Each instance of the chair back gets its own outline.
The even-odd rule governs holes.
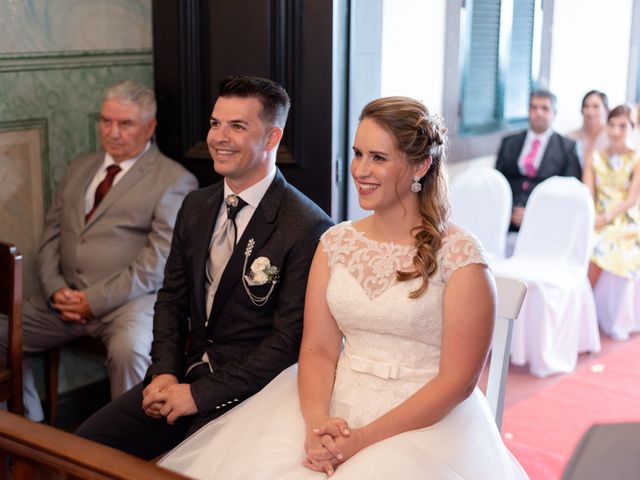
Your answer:
[[[15,246],[0,242],[0,313],[8,316],[7,349],[7,358],[0,359],[0,402],[8,400],[10,410],[19,414],[23,414],[22,391],[22,332],[23,334],[21,309],[22,303],[22,256],[17,251]]]
[[[504,258],[505,256],[507,234],[509,226],[512,206],[512,196],[508,181],[501,173],[489,166],[476,166],[467,169],[453,178],[451,185],[452,221],[475,235],[480,241],[487,252],[494,258]]]
[[[501,428],[507,379],[508,373],[511,339],[513,328],[513,324],[519,313],[527,290],[526,284],[520,280],[507,278],[496,277],[497,295],[497,313],[492,340],[488,379],[486,391],[486,397],[499,431]]]
[[[595,214],[593,200],[587,186],[572,177],[560,177],[556,176],[548,179],[541,183],[533,190],[527,203],[525,216],[515,245],[514,256],[542,257],[570,265],[583,266],[586,270],[591,253]]]

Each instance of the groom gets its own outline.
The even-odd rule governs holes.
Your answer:
[[[216,172],[224,177],[224,181],[196,191],[187,196],[178,215],[162,288],[159,292],[155,308],[151,365],[143,382],[99,411],[77,429],[76,434],[150,460],[170,449],[208,422],[229,410],[261,389],[281,371],[296,361],[300,345],[304,298],[309,267],[320,236],[333,223],[324,212],[285,180],[275,165],[278,146],[282,137],[290,103],[287,93],[280,85],[267,79],[235,75],[219,83],[219,96],[213,108],[207,141]]]

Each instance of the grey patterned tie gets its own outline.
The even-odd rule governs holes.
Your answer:
[[[207,290],[206,306],[207,320],[210,314],[214,297],[220,281],[221,276],[232,253],[237,239],[236,237],[237,233],[235,219],[238,213],[247,203],[241,198],[233,194],[226,197],[225,201],[227,212],[227,220],[216,231],[213,236],[206,269],[207,279],[209,286]]]

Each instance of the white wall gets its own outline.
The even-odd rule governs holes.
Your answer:
[[[555,129],[560,132],[565,132],[580,126],[582,121],[580,113],[581,99],[586,92],[592,89],[603,90],[609,97],[611,107],[624,102],[627,90],[627,83],[633,0],[555,0],[549,87],[558,97],[558,113],[554,125]]]
[[[446,0],[383,0],[382,44],[380,66],[380,96],[402,95],[412,97],[422,101],[432,113],[442,113],[443,96],[446,8]],[[353,182],[349,178],[347,218],[355,220],[369,214],[358,206],[358,197]],[[356,22],[357,28],[367,28],[360,22]],[[355,15],[363,15],[367,12],[356,11]],[[350,132],[351,142],[355,132]],[[369,67],[376,68],[376,64]]]
[[[383,8],[382,67],[381,96],[398,95],[410,96],[422,101],[433,112],[442,113],[443,95],[446,9],[446,0],[385,0]]]

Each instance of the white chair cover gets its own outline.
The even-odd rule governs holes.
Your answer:
[[[512,194],[507,180],[500,172],[488,166],[472,166],[454,177],[451,184],[452,221],[472,233],[478,238],[489,255],[491,260],[505,257],[506,238],[510,220],[512,205]]]
[[[607,335],[616,340],[627,340],[630,333],[640,332],[640,278],[631,280],[603,271],[600,276],[594,290],[598,320],[601,328]]]
[[[555,373],[572,371],[576,365],[578,353],[587,351],[596,352],[601,350],[594,298],[587,277],[587,269],[591,251],[594,217],[593,201],[587,187],[574,178],[562,177],[552,177],[535,188],[528,201],[525,215],[516,244],[513,257],[492,263],[494,275],[524,280],[527,285],[527,294],[518,319],[515,323],[511,349],[511,362],[518,365],[528,364],[532,374],[542,377]]]

